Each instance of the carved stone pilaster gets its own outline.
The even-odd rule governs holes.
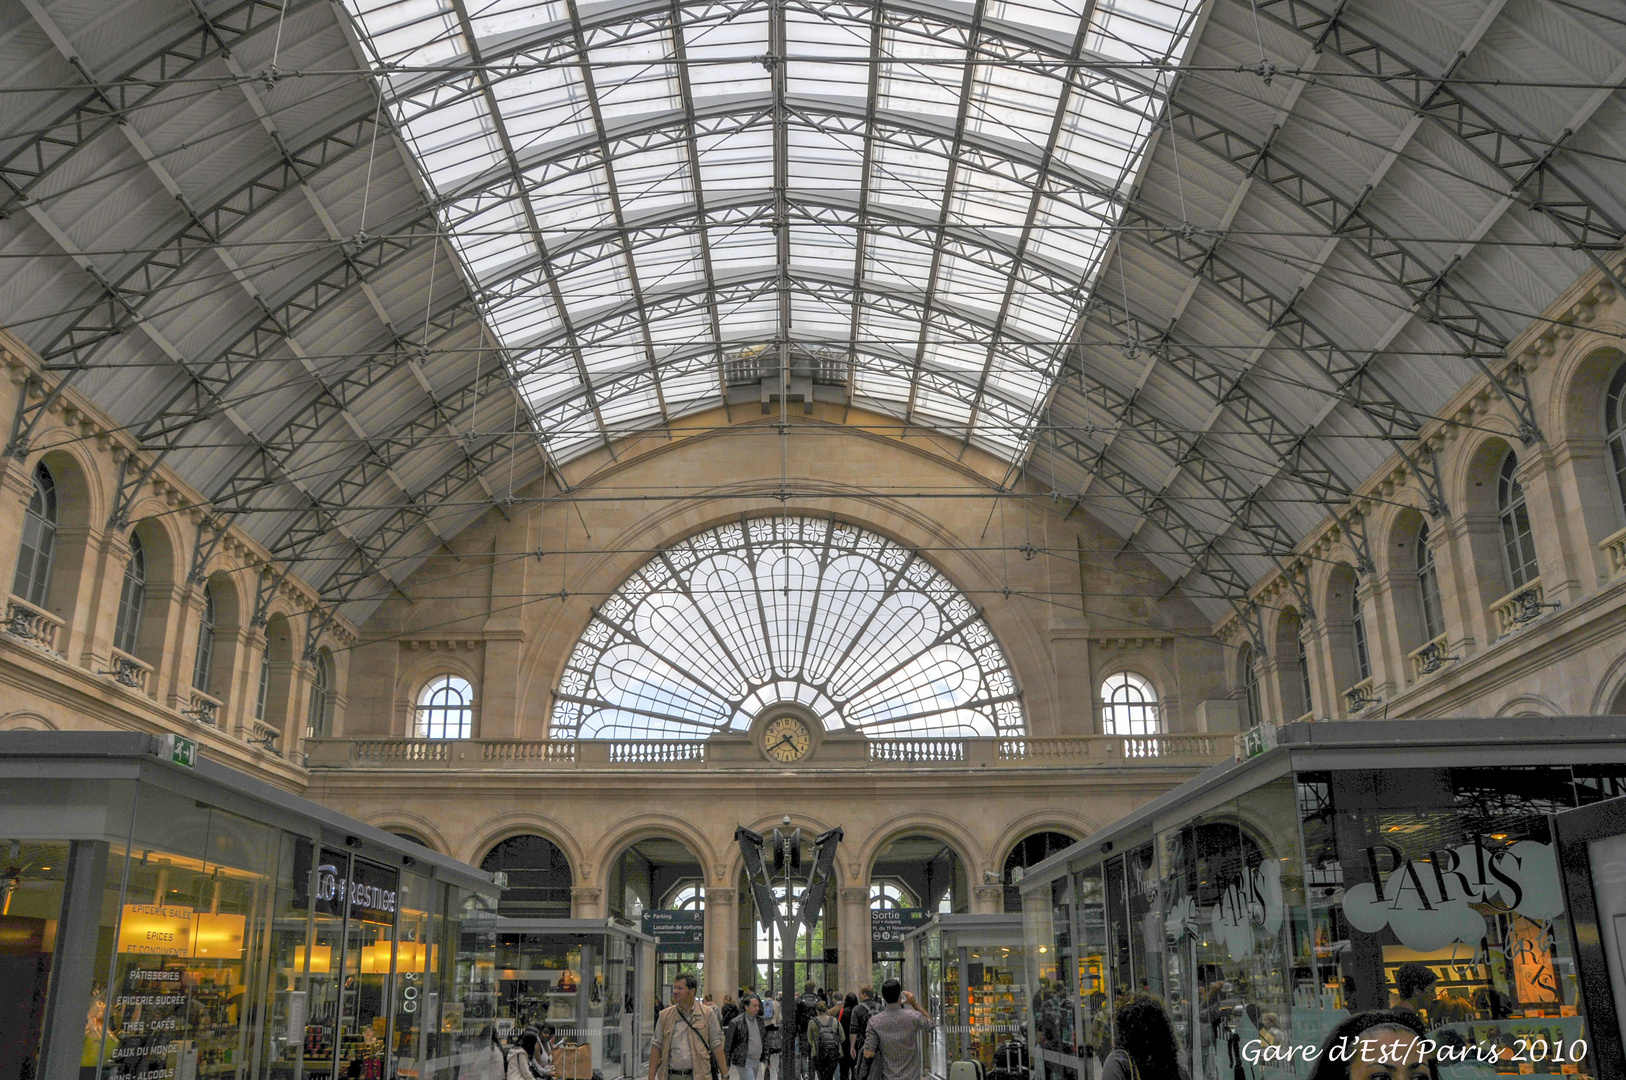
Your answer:
[[[840,891],[840,898],[843,903],[867,903],[870,897],[870,890],[866,887],[843,887]]]
[[[733,888],[714,888],[706,889],[706,899],[708,904],[716,903],[733,904],[737,901],[737,890]]]

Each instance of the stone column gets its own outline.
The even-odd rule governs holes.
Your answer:
[[[724,994],[731,994],[739,987],[737,889],[711,887],[706,890],[703,990],[715,995],[715,1001],[720,1005]]]
[[[1404,684],[1396,666],[1405,659],[1398,652],[1399,644],[1396,636],[1392,598],[1387,579],[1374,574],[1369,574],[1358,580],[1357,593],[1361,602],[1374,695],[1385,702],[1391,699]]]
[[[120,593],[125,566],[131,557],[131,549],[126,539],[127,533],[109,532],[98,536],[87,535],[84,539],[85,565],[82,572],[89,587],[80,590],[86,598],[78,607],[72,622],[72,635],[82,650],[81,665],[95,672],[109,668]]]
[[[1491,639],[1486,636],[1485,605],[1481,600],[1481,588],[1474,570],[1471,542],[1465,519],[1442,517],[1431,520],[1427,543],[1433,553],[1449,652],[1465,659]]]
[[[842,887],[839,891],[841,937],[840,943],[839,987],[855,990],[859,985],[868,982],[872,968],[871,959],[872,953],[869,900],[870,896],[868,887]]]
[[[34,468],[23,460],[7,456],[0,460],[0,574],[4,574],[3,585],[9,594],[15,577],[26,508],[34,493],[33,477]]]
[[[599,919],[607,917],[602,888],[594,886],[572,886],[571,891],[571,917],[579,919]]]
[[[536,718],[534,727],[528,727],[522,715],[520,682],[524,664],[526,597],[532,585],[532,569],[539,564],[535,558],[507,558],[496,555],[496,551],[540,551],[543,543],[536,524],[535,512],[502,526],[494,543],[489,589],[488,616],[481,627],[484,643],[481,685],[477,688],[479,717],[478,738],[545,738],[547,730],[547,715]]]
[[[971,911],[975,914],[998,914],[1003,912],[1003,902],[1004,894],[1003,885],[996,883],[980,883],[973,886]]]
[[[1608,582],[1614,573],[1608,554],[1598,547],[1598,542],[1616,532],[1621,518],[1621,496],[1613,477],[1613,468],[1604,439],[1572,437],[1550,447],[1551,485],[1555,493],[1554,501],[1565,508],[1576,549],[1573,553],[1581,586],[1584,591]]]

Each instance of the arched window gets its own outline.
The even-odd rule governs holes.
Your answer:
[[[553,738],[700,739],[717,730],[746,731],[757,716],[781,703],[794,702],[815,714],[827,729],[884,737],[988,737],[1026,734],[1022,695],[1002,648],[970,599],[916,552],[867,530],[829,519],[777,516],[721,525],[663,549],[604,600],[572,649],[555,691],[550,727]]]
[[[1616,372],[1607,390],[1605,429],[1617,485],[1617,495],[1626,507],[1626,365],[1622,365]]]
[[[12,590],[13,594],[34,606],[43,606],[47,596],[58,528],[58,511],[56,485],[48,468],[41,462],[36,468],[33,478],[33,492],[25,511],[21,545]]]
[[[1101,694],[1103,705],[1103,732],[1108,735],[1141,736],[1156,734],[1161,730],[1155,689],[1147,680],[1136,674],[1127,671],[1112,674],[1102,683]]]
[[[143,547],[139,536],[132,533],[129,540],[131,553],[124,571],[114,635],[114,648],[134,656],[139,643],[142,612],[145,596],[147,567]]]
[[[1259,683],[1259,676],[1256,652],[1251,646],[1244,646],[1241,655],[1241,671],[1246,715],[1242,718],[1246,727],[1256,726],[1262,722],[1263,714]]]
[[[313,673],[307,715],[306,738],[321,738],[327,736],[331,714],[331,656],[325,649],[320,651],[313,665]]]
[[[1351,626],[1357,665],[1358,681],[1364,681],[1372,676],[1372,671],[1363,609],[1359,595],[1358,583],[1351,590]]]
[[[885,881],[874,881],[870,887],[870,910],[892,910],[913,906],[912,900],[898,884]]]
[[[523,833],[500,842],[487,853],[480,864],[482,870],[504,872],[508,877],[508,884],[498,901],[497,914],[504,917],[567,918],[571,915],[571,891],[574,881],[568,860],[561,848],[546,837]]]
[[[271,658],[269,644],[261,654],[261,661],[256,698],[255,713],[255,720],[264,720],[268,701],[270,685]]]
[[[466,679],[455,675],[442,675],[428,682],[419,694],[416,711],[415,737],[426,739],[466,739],[472,736],[472,687]]]
[[[216,607],[213,587],[206,585],[204,591],[204,605],[199,625],[193,679],[194,688],[205,693],[209,692],[212,662],[215,645],[216,621]]]
[[[1301,632],[1296,639],[1296,661],[1301,682],[1302,702],[1304,712],[1311,713],[1314,709],[1308,661],[1307,647]]]
[[[1420,526],[1416,540],[1416,574],[1424,637],[1426,641],[1431,641],[1443,634],[1445,629],[1433,550],[1428,543],[1430,532],[1427,521]]]
[[[1517,466],[1516,455],[1510,450],[1501,467],[1498,488],[1498,510],[1502,534],[1505,569],[1512,589],[1520,589],[1538,577],[1539,572],[1526,502],[1522,487],[1515,477]]]

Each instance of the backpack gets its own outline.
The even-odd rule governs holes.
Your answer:
[[[808,1024],[818,1018],[821,1014],[820,1003],[816,995],[810,991],[805,993],[796,1000],[797,1021],[796,1026],[799,1032],[804,1032]]]
[[[842,1032],[837,1022],[832,1018],[826,1016],[815,1019],[818,1030],[815,1051],[815,1060],[821,1064],[827,1065],[839,1061],[842,1055]]]
[[[853,1008],[850,1029],[861,1052],[867,1032],[867,1027],[871,1017],[879,1010],[879,1005],[872,999],[867,999],[860,1002]]]

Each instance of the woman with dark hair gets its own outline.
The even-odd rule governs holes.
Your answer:
[[[854,1011],[860,1001],[856,993],[848,992],[844,997],[839,1017],[839,1021],[843,1031],[843,1047],[840,1071],[841,1080],[851,1080],[856,1062],[853,1052],[853,1029]]]
[[[1188,1080],[1187,1074],[1176,1059],[1176,1040],[1170,1020],[1160,999],[1142,991],[1123,998],[1115,1008],[1115,1049],[1103,1062],[1101,1080]]]
[[[1423,1044],[1427,1036],[1418,1017],[1412,1011],[1384,1009],[1359,1013],[1346,1019],[1333,1029],[1324,1041],[1309,1080],[1439,1080],[1437,1065],[1432,1056],[1425,1056]]]

